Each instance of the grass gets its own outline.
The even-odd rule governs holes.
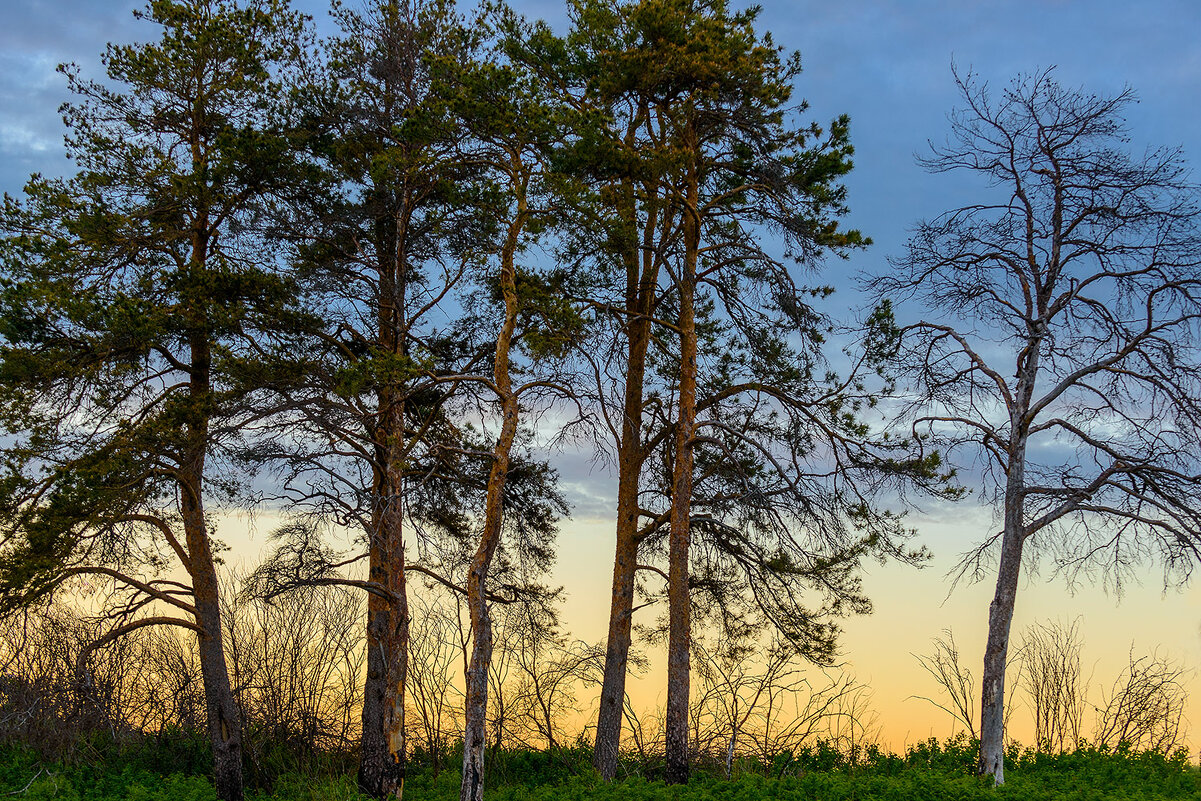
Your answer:
[[[587,755],[582,748],[552,758],[531,752],[506,752],[495,756],[487,797],[489,801],[882,801],[1029,799],[1033,801],[1152,801],[1201,798],[1201,774],[1183,750],[1171,756],[1125,750],[1106,752],[1086,747],[1068,754],[1050,754],[1012,748],[1008,755],[1006,785],[995,789],[972,773],[974,744],[959,738],[942,743],[931,740],[898,755],[869,748],[852,757],[822,745],[778,758],[774,765],[735,763],[733,780],[699,769],[687,787],[669,787],[654,778],[631,777],[607,785],[586,769]],[[216,801],[213,789],[196,760],[174,762],[183,770],[171,770],[147,748],[129,751],[97,751],[69,763],[42,763],[32,752],[15,749],[0,750],[0,795],[13,798],[73,801]],[[268,785],[248,790],[251,801],[359,801],[351,771],[281,772]],[[433,801],[452,801],[458,797],[458,778],[453,759],[438,776],[417,762],[406,785],[406,798]]]

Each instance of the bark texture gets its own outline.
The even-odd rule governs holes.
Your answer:
[[[627,274],[625,300],[629,317],[622,326],[628,342],[618,459],[618,478],[616,540],[608,634],[593,759],[594,767],[605,781],[615,778],[619,753],[627,671],[631,641],[633,605],[639,546],[641,540],[639,502],[640,479],[646,454],[642,441],[642,427],[646,362],[651,330],[651,316],[657,291],[658,267],[653,249],[645,248],[641,264],[634,248],[629,248],[624,255]],[[632,224],[634,215],[633,189],[628,187],[620,212]],[[651,215],[646,236],[653,236],[654,219]]]
[[[201,324],[197,323],[198,332],[192,335],[190,344],[191,364],[189,395],[192,407],[187,433],[187,449],[180,467],[180,506],[196,613],[196,622],[202,631],[198,635],[198,651],[205,696],[207,720],[214,760],[213,778],[216,795],[223,801],[240,801],[243,797],[241,730],[240,715],[231,688],[223,644],[218,581],[203,504],[203,474],[209,434],[208,408],[211,377],[211,347]],[[194,238],[194,260],[203,263],[206,243],[203,234]]]
[[[365,679],[358,786],[363,793],[378,799],[403,796],[406,757],[405,710],[410,620],[405,575],[404,504],[404,468],[412,443],[405,427],[405,403],[409,386],[393,383],[381,387],[378,396],[378,420],[372,435],[375,446],[372,527],[369,542],[369,581],[379,590],[368,595],[367,628],[367,671]],[[377,187],[376,194],[386,212],[376,220],[379,280],[378,339],[383,350],[407,360],[409,325],[406,304],[408,276],[407,228],[409,205],[395,203],[386,188]]]
[[[697,364],[697,339],[694,308],[697,260],[699,248],[699,220],[697,216],[698,183],[694,166],[689,176],[683,223],[684,255],[679,284],[679,326],[681,351],[670,523],[668,596],[669,614],[665,762],[665,778],[668,783],[685,783],[689,776],[689,747],[688,710],[690,689],[691,602],[689,588],[690,513],[693,484],[693,437],[696,414]]]
[[[367,671],[364,688],[361,749],[358,785],[362,792],[375,798],[402,797],[405,774],[406,746],[404,734],[409,628],[402,519],[401,468],[396,462],[387,462],[377,513],[378,524],[369,549],[369,578],[374,585],[385,590],[386,594],[371,592],[368,597],[367,628]]]
[[[1023,540],[1019,534],[1013,537],[1007,521],[995,594],[990,605],[988,631],[982,678],[981,740],[978,774],[992,776],[996,785],[1004,784],[1004,712],[1005,678],[1010,632],[1015,606]]]
[[[1015,407],[1011,415],[1013,430],[1009,447],[1004,506],[1004,526],[996,590],[990,606],[988,630],[981,684],[981,742],[977,773],[992,776],[996,786],[1004,783],[1004,767],[1005,677],[1011,628],[1015,607],[1023,548],[1027,534],[1024,503],[1026,490],[1025,465],[1028,430],[1027,420],[1038,364],[1038,355],[1041,342],[1038,337],[1033,337],[1019,357],[1018,383],[1016,388]]]

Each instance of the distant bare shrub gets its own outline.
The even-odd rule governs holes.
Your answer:
[[[1114,748],[1124,744],[1133,749],[1171,753],[1182,743],[1184,714],[1187,698],[1184,681],[1188,671],[1180,664],[1156,652],[1136,658],[1132,649],[1127,664],[1108,691],[1103,691],[1101,706],[1097,706],[1094,743],[1102,748]]]
[[[926,696],[910,696],[928,702],[951,715],[956,724],[962,726],[972,739],[978,738],[975,716],[977,705],[974,679],[969,669],[962,665],[959,650],[950,629],[945,629],[942,637],[935,637],[933,652],[927,656],[914,654],[920,665],[935,681],[946,698],[941,702]]]
[[[875,740],[878,733],[875,716],[870,710],[870,691],[850,675],[826,672],[805,666],[790,645],[776,641],[764,648],[752,643],[707,648],[699,642],[694,645],[694,669],[698,678],[690,710],[694,757],[721,766],[728,777],[736,760],[745,756],[764,766],[771,765],[778,755],[796,752],[821,740],[849,754]]]
[[[339,587],[302,587],[266,601],[231,591],[222,594],[227,600],[223,616],[231,680],[247,733],[244,744],[252,763],[265,757],[265,749],[283,746],[302,762],[325,753],[346,753],[356,746],[361,710],[361,675],[364,663],[363,605],[361,595]]]
[[[1079,619],[1067,624],[1057,622],[1035,623],[1023,632],[1017,655],[1023,665],[1023,676],[1015,685],[1024,689],[1030,702],[1034,720],[1034,737],[1039,750],[1062,752],[1075,749],[1081,738],[1087,689],[1081,673],[1081,656],[1083,644],[1079,629]]]

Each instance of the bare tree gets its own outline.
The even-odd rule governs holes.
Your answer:
[[[595,682],[598,659],[603,659],[603,652],[582,642],[572,642],[562,630],[555,605],[563,600],[560,591],[507,606],[498,617],[498,637],[500,656],[495,662],[505,662],[505,676],[498,676],[495,684],[507,697],[507,724],[510,744],[520,747],[544,749],[550,754],[562,746],[566,735],[563,729],[564,720],[577,711],[576,694],[581,686]],[[495,735],[499,743],[499,731]]]
[[[962,664],[959,650],[950,629],[944,629],[944,637],[935,637],[933,653],[927,656],[914,655],[923,669],[932,677],[947,698],[944,703],[925,696],[912,696],[930,703],[951,715],[954,721],[965,729],[974,740],[978,737],[974,711],[976,703],[976,686],[970,670]]]
[[[1166,581],[1188,573],[1201,552],[1201,368],[1196,345],[1201,328],[1201,254],[1194,189],[1179,150],[1159,149],[1131,154],[1121,113],[1134,99],[1130,90],[1109,98],[1063,88],[1044,72],[1018,78],[996,96],[973,75],[955,76],[966,105],[951,114],[951,138],[920,163],[932,172],[967,172],[986,181],[979,201],[918,225],[906,251],[873,286],[881,296],[898,302],[916,296],[937,316],[903,327],[897,361],[912,379],[906,420],[915,439],[940,443],[955,458],[973,458],[983,466],[984,497],[995,504],[1003,525],[963,559],[961,573],[982,577],[995,558],[996,578],[982,678],[980,772],[1002,783],[1005,667],[1021,562],[1044,552],[1069,579],[1098,569],[1119,587],[1127,569],[1147,556],[1163,557]]]
[[[410,626],[408,690],[407,695],[413,713],[406,717],[418,732],[413,743],[426,753],[435,776],[442,770],[444,758],[450,747],[452,734],[462,726],[455,714],[462,688],[455,683],[455,663],[461,651],[457,638],[457,617],[443,593],[428,587],[426,592],[415,593],[411,601],[413,616]]]
[[[110,624],[103,616],[87,612],[85,607],[56,601],[35,606],[0,620],[0,741],[35,749],[48,759],[68,758],[80,741],[99,733],[120,743],[167,729],[198,733],[204,729],[206,709],[197,642],[185,633],[166,627],[146,627],[114,641],[108,648],[96,650],[90,647]]]
[[[734,773],[735,761],[741,757],[756,761],[765,770],[787,771],[790,761],[778,762],[779,755],[795,753],[821,739],[849,750],[872,739],[875,732],[868,688],[846,673],[813,669],[791,643],[778,635],[765,645],[748,640],[740,643],[720,642],[710,647],[694,642],[694,662],[699,680],[690,710],[693,754],[722,767],[728,778]]]
[[[270,768],[264,761],[282,746],[298,766],[313,763],[321,753],[352,751],[361,732],[362,690],[360,683],[366,657],[365,638],[361,625],[363,600],[357,592],[345,587],[299,587],[269,602],[245,592],[238,593],[236,584],[223,594],[228,601],[223,609],[233,685],[246,728],[245,747],[251,764],[261,776]]]
[[[1157,751],[1166,754],[1174,750],[1183,740],[1184,713],[1187,697],[1185,682],[1187,671],[1179,663],[1155,653],[1136,658],[1132,649],[1127,665],[1108,691],[1103,693],[1101,706],[1096,709],[1094,744],[1102,748],[1112,749],[1124,745],[1134,749]]]
[[[1079,619],[1069,624],[1051,622],[1034,624],[1023,632],[1017,656],[1022,662],[1023,670],[1020,680],[1013,683],[1026,689],[1034,719],[1034,738],[1037,749],[1062,752],[1075,749],[1080,741],[1088,684],[1081,679],[1081,663],[1082,641],[1079,630]]]

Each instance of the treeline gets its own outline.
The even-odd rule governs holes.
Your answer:
[[[198,768],[194,761],[205,723],[203,684],[195,640],[165,627],[149,627],[120,640],[89,659],[85,682],[78,677],[76,659],[101,632],[96,621],[80,620],[69,608],[50,605],[6,620],[0,656],[4,677],[0,715],[0,743],[31,750],[48,762],[86,759],[97,753],[165,754],[165,769]],[[245,765],[251,786],[268,788],[289,776],[336,772],[356,759],[359,744],[365,647],[358,596],[340,588],[298,589],[285,606],[241,596],[229,585],[223,615],[232,689],[242,716]],[[794,769],[787,755],[816,747],[844,750],[876,740],[865,687],[844,676],[809,670],[782,646],[760,656],[726,652],[709,643],[696,649],[698,681],[689,710],[692,760],[713,772],[737,776],[752,770],[776,776]],[[491,763],[523,751],[543,754],[552,775],[579,774],[590,751],[595,697],[603,675],[603,648],[567,638],[543,610],[522,605],[499,610],[495,626],[501,644],[490,667],[486,749]],[[463,671],[469,652],[467,609],[448,594],[427,587],[414,595],[415,617],[409,649],[405,735],[410,769],[435,778],[461,757],[464,689]],[[621,767],[622,775],[660,776],[663,770],[663,710],[627,702],[622,714],[629,733]],[[169,763],[181,753],[190,757],[186,764]],[[503,780],[522,779],[502,769]]]
[[[4,620],[0,645],[0,744],[35,752],[47,765],[103,758],[175,772],[205,772],[203,686],[195,640],[165,627],[151,627],[121,639],[89,661],[85,682],[78,681],[76,658],[100,633],[96,621],[80,620],[68,607],[46,606]],[[247,784],[268,790],[301,777],[337,776],[354,763],[358,748],[365,652],[361,598],[344,588],[297,589],[285,605],[266,604],[227,585],[223,615],[233,691],[242,715]],[[759,653],[708,642],[693,645],[697,683],[689,705],[690,760],[703,774],[735,779],[756,775],[774,779],[816,769],[832,770],[880,751],[878,719],[870,703],[870,688],[839,672],[815,671],[781,642]],[[1031,754],[1067,754],[1090,749],[1101,754],[1150,753],[1186,759],[1184,716],[1189,670],[1157,653],[1134,654],[1111,682],[1084,671],[1078,623],[1033,624],[1021,633],[1012,663],[1014,691],[1006,716],[1033,725]],[[488,761],[501,784],[543,783],[584,773],[591,751],[594,704],[603,673],[603,648],[568,638],[543,610],[522,605],[499,610],[497,624],[499,647],[489,672]],[[460,757],[464,666],[469,648],[465,610],[457,595],[427,587],[415,595],[407,680],[408,769],[435,782]],[[920,660],[939,692],[919,697],[947,711],[959,728],[957,748],[977,741],[975,684],[949,632]],[[618,770],[623,777],[659,778],[663,771],[664,710],[627,703],[623,712],[628,740]]]
[[[980,771],[1002,782],[1005,665],[1019,568],[1038,542],[1067,573],[1102,565],[1118,575],[1149,554],[1186,573],[1198,552],[1198,286],[1195,195],[1177,151],[1125,152],[1120,111],[1129,100],[1065,91],[1045,73],[1017,80],[996,102],[972,75],[959,80],[966,104],[927,167],[984,173],[993,198],[918,226],[907,254],[871,281],[878,301],[849,335],[815,305],[830,294],[814,270],[869,243],[842,223],[852,153],[845,116],[818,125],[792,95],[801,63],[756,28],[756,12],[687,0],[573,1],[564,35],[495,3],[462,14],[452,2],[383,0],[331,9],[338,33],[321,41],[284,0],[154,0],[138,16],[159,27],[158,40],[106,50],[107,86],[62,67],[76,100],[62,107],[74,176],[32,179],[0,214],[0,416],[4,420],[0,600],[10,621],[60,594],[84,591],[97,625],[79,630],[71,671],[85,699],[100,661],[139,647],[169,663],[186,652],[198,679],[218,796],[239,799],[255,731],[277,699],[245,694],[275,658],[304,660],[287,691],[311,721],[334,713],[338,738],[357,737],[358,787],[380,799],[403,791],[407,758],[451,719],[462,744],[462,799],[481,801],[488,739],[506,737],[500,664],[553,638],[556,589],[545,586],[558,523],[570,511],[546,454],[563,447],[591,451],[617,473],[615,556],[606,650],[579,649],[572,671],[600,685],[591,759],[604,780],[616,775],[623,733],[645,755],[662,741],[665,779],[685,782],[705,721],[690,704],[754,653],[778,666],[833,661],[840,617],[870,611],[858,571],[864,559],[923,561],[899,515],[880,501],[924,493],[953,499],[980,485],[1005,524],[963,562],[979,572],[1000,555],[981,692]],[[232,598],[222,583],[213,515],[262,504],[285,513],[272,553]],[[625,688],[639,609],[656,605],[637,625],[667,646],[667,696],[661,734],[629,719]],[[463,682],[455,719],[430,684],[427,630],[441,618],[414,579],[452,600]],[[526,726],[552,750],[570,684],[536,672]],[[891,304],[918,298],[935,316],[900,325]],[[710,664],[700,630],[714,631],[728,666]],[[985,468],[960,486],[945,457]],[[853,342],[833,370],[827,352],[832,333]]]

